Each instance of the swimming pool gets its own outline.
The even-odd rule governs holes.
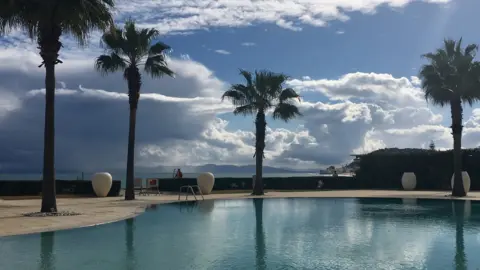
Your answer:
[[[195,204],[169,204],[154,206],[136,218],[99,226],[38,234],[0,238],[0,270],[40,269],[44,270],[83,269],[93,270],[204,269],[340,269],[434,269],[477,269],[480,265],[480,204],[468,201],[388,199],[362,199],[291,198],[283,199],[206,200]]]

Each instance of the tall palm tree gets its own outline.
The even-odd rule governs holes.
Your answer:
[[[461,175],[462,167],[461,138],[462,140],[462,122],[463,112],[462,103],[468,103],[470,106],[480,98],[480,63],[474,59],[479,46],[475,44],[471,44],[462,49],[462,39],[457,41],[445,39],[443,48],[439,48],[435,52],[422,55],[430,62],[421,68],[419,77],[422,81],[421,87],[423,89],[426,100],[442,107],[450,105],[452,121],[453,148],[454,162],[454,184],[452,192],[452,196],[466,196]]]
[[[155,29],[136,29],[134,21],[129,20],[125,24],[124,29],[116,27],[102,36],[102,44],[105,49],[107,54],[99,56],[96,60],[95,65],[96,69],[103,75],[119,71],[123,71],[123,77],[127,81],[130,110],[127,160],[126,185],[125,200],[131,200],[135,199],[134,188],[134,159],[135,137],[136,113],[140,94],[140,90],[142,82],[140,68],[143,68],[144,72],[148,74],[153,78],[159,78],[165,75],[173,76],[174,72],[167,67],[165,56],[165,51],[170,50],[169,46],[161,42],[156,41],[159,36],[159,32]]]
[[[62,63],[58,56],[62,45],[59,38],[65,34],[70,34],[78,41],[79,45],[85,45],[89,34],[93,30],[106,30],[113,21],[110,10],[114,5],[114,0],[71,0],[67,1],[55,0],[0,0],[0,34],[4,34],[13,29],[23,29],[29,37],[37,41],[39,51],[43,61],[39,67],[44,66],[46,71],[45,80],[46,97],[45,116],[43,170],[42,201],[41,212],[57,212],[55,192],[55,168],[54,164],[55,140],[54,120],[55,110],[55,65]]]
[[[292,99],[299,99],[299,95],[292,89],[282,87],[288,78],[285,74],[266,71],[255,71],[255,74],[244,70],[240,70],[240,75],[245,79],[245,84],[233,84],[222,96],[222,101],[226,98],[230,100],[235,107],[233,113],[236,115],[251,115],[256,114],[255,124],[256,128],[255,159],[256,157],[256,178],[252,195],[264,195],[263,187],[262,170],[265,146],[266,122],[265,116],[268,111],[273,109],[273,118],[288,121],[302,115],[296,105],[292,103]]]

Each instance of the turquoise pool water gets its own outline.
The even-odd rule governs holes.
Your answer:
[[[375,199],[259,199],[204,201],[197,204],[172,204],[156,206],[137,218],[99,226],[48,233],[0,238],[0,270],[46,269],[101,270],[199,269],[313,269],[343,270],[380,269],[480,269],[480,204],[468,201],[427,200]]]

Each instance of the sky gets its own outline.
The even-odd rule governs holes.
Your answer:
[[[233,116],[233,105],[221,100],[221,95],[232,83],[243,83],[238,69],[253,71],[265,69],[286,74],[289,78],[285,85],[298,91],[302,97],[301,102],[295,102],[304,116],[287,123],[267,117],[265,165],[297,169],[314,169],[351,162],[350,154],[360,154],[387,147],[412,148],[426,148],[433,139],[438,149],[452,148],[450,108],[437,108],[425,101],[417,72],[424,62],[421,55],[442,46],[443,38],[463,39],[464,44],[480,43],[478,30],[480,2],[476,0],[235,0],[118,0],[114,11],[116,23],[121,26],[129,18],[135,19],[138,28],[153,27],[162,33],[159,40],[173,47],[168,54],[168,65],[176,74],[175,78],[152,79],[144,75],[137,118],[136,165],[140,167],[171,166],[181,167],[208,164],[254,165],[254,117]],[[128,120],[127,86],[120,73],[103,77],[94,70],[94,59],[104,52],[99,46],[100,32],[92,32],[88,46],[80,48],[70,36],[62,37],[61,64],[56,66],[57,89],[56,102],[56,169],[92,171],[104,168],[124,168],[126,163]],[[41,171],[43,151],[44,94],[44,69],[37,67],[41,62],[35,44],[20,31],[16,30],[0,39],[0,169],[4,171],[28,169]],[[480,136],[480,109],[465,106],[463,147],[478,147]]]

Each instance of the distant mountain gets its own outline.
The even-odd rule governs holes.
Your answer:
[[[243,174],[248,173],[255,174],[255,165],[245,165],[241,166],[233,165],[223,165],[207,164],[200,166],[168,166],[146,167],[141,167],[137,166],[135,170],[138,173],[172,173],[174,169],[180,168],[185,173],[208,172],[224,174]],[[320,170],[308,169],[310,170],[298,170],[286,168],[279,168],[268,166],[263,166],[263,173],[319,173]],[[0,173],[11,173],[16,174],[33,173],[40,174],[42,170],[33,170],[29,171],[21,170],[9,170],[7,171],[0,171]],[[56,174],[80,174],[81,170],[69,169],[57,169]],[[106,168],[102,170],[112,173],[122,173],[125,171],[113,168]],[[85,173],[89,174],[94,172],[86,172]]]
[[[214,173],[223,173],[221,174],[230,173],[234,174],[237,173],[250,173],[255,174],[255,165],[246,165],[242,166],[230,165],[224,165],[206,164],[206,165],[194,167],[196,171],[208,171]],[[298,171],[289,169],[278,168],[267,166],[263,166],[263,173],[298,173]]]
[[[242,173],[240,174],[250,173],[255,174],[255,165],[226,165],[206,164],[199,166],[164,166],[152,168],[139,168],[138,166],[136,171],[141,172],[171,173],[175,169],[180,168],[185,173],[207,172],[226,174],[233,173],[231,174]],[[297,170],[289,168],[280,168],[268,166],[263,166],[263,173],[318,173],[320,170]]]

